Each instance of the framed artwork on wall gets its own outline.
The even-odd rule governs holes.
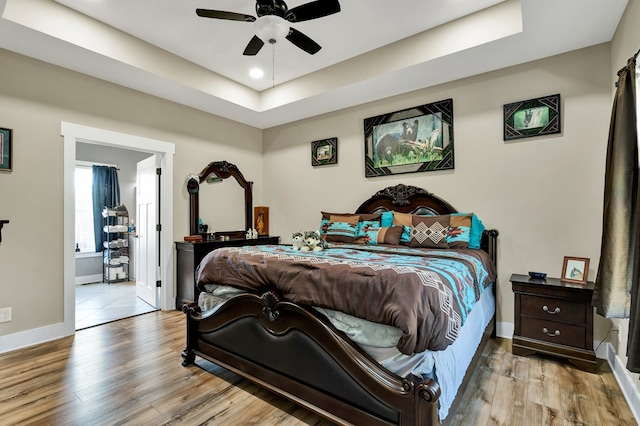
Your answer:
[[[365,169],[365,177],[372,177],[408,173],[454,169],[453,106],[453,99],[444,100],[364,119]]]
[[[0,128],[0,171],[12,171],[12,130],[10,129]]]
[[[332,138],[324,139],[312,142],[311,162],[312,166],[320,166],[332,164],[337,164],[338,152],[337,150],[338,146],[338,140],[336,136]]]
[[[560,93],[548,96],[516,102],[504,105],[503,110],[504,115],[503,130],[503,138],[505,141],[551,134],[561,133]]]
[[[254,228],[260,236],[265,235],[269,235],[269,208],[266,206],[254,206],[254,216],[255,226]]]

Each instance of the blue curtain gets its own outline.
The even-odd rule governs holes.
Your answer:
[[[96,252],[102,251],[104,239],[103,225],[104,227],[102,212],[105,207],[109,208],[113,208],[120,204],[120,189],[117,171],[117,168],[105,166],[94,166],[92,167],[93,175],[92,191],[93,195],[94,229],[94,235],[96,248]]]

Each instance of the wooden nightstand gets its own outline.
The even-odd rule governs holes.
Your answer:
[[[558,278],[534,279],[526,275],[513,274],[510,279],[515,297],[515,327],[512,344],[512,352],[517,355],[529,355],[537,352],[565,358],[581,369],[594,373],[597,367],[595,353],[593,349],[593,309],[591,305],[594,283],[590,282],[584,285],[561,282]]]

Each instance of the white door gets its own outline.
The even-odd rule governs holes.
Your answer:
[[[137,229],[136,248],[136,295],[147,303],[155,307],[159,307],[156,284],[158,275],[158,233],[157,228],[158,222],[158,198],[159,190],[158,177],[156,171],[158,167],[158,157],[154,155],[137,164],[137,185],[136,194],[137,204],[136,225]]]

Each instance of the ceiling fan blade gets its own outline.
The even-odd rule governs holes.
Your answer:
[[[289,41],[301,49],[312,55],[318,52],[321,48],[321,46],[304,34],[294,28],[290,28],[289,34],[286,37]]]
[[[314,19],[326,16],[340,12],[341,8],[338,0],[317,0],[289,9],[284,18],[288,21],[295,23]]]
[[[261,49],[264,45],[264,42],[259,38],[255,34],[246,47],[243,53],[243,55],[249,56],[253,56],[257,54]]]
[[[196,9],[196,14],[201,17],[220,19],[238,21],[249,22],[253,22],[257,20],[254,16],[243,14],[231,12],[222,11],[205,9]]]

